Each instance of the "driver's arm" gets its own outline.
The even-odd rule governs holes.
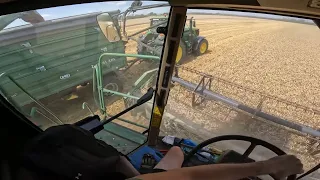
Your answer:
[[[197,166],[171,170],[166,172],[156,173],[150,174],[140,175],[132,179],[139,180],[161,180],[165,179],[182,180],[235,180],[251,176],[256,176],[270,174],[276,179],[282,179],[290,175],[294,174],[298,174],[303,172],[303,166],[299,159],[294,156],[290,155],[286,155],[282,156],[278,156],[265,161],[253,162],[254,163],[232,164],[218,164]]]

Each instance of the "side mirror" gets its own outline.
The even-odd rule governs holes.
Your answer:
[[[121,39],[119,34],[118,27],[114,24],[111,16],[107,13],[104,13],[97,16],[97,21],[101,30],[105,36],[108,40],[110,42],[117,42]]]

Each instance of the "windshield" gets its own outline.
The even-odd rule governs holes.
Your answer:
[[[44,130],[51,126],[59,124],[74,123],[94,114],[98,114],[102,121],[116,114],[135,103],[146,91],[150,87],[155,87],[156,79],[164,36],[159,37],[156,32],[146,34],[150,25],[150,18],[169,14],[169,6],[156,6],[164,2],[145,1],[141,3],[126,1],[119,2],[104,2],[56,7],[0,16],[0,48],[1,66],[0,89],[3,96],[35,124]],[[150,113],[146,113],[143,109],[152,107],[152,99],[151,101],[131,111],[105,126],[105,132],[95,135],[102,140],[105,136],[114,140],[114,134],[120,135],[111,144],[124,153],[128,153],[146,141],[146,137],[142,134],[149,126]],[[138,39],[147,44],[152,40],[158,43],[147,46],[142,46],[137,44]],[[139,54],[145,57],[131,57],[119,56],[119,54]],[[134,8],[143,6],[155,6],[137,11]],[[114,55],[100,56],[104,53],[118,53]]]
[[[184,30],[182,49],[194,46],[194,51],[189,55],[177,66],[177,70],[173,77],[174,85],[171,89],[161,128],[161,134],[191,139],[199,143],[207,139],[222,135],[234,134],[255,137],[275,145],[287,153],[295,155],[301,159],[306,171],[319,163],[319,131],[320,123],[319,90],[320,86],[319,79],[319,54],[320,36],[319,29],[311,20],[265,14],[222,11],[189,9],[187,14],[188,18],[194,17],[196,28],[200,36],[194,35],[198,42],[194,45],[187,43],[191,35]],[[235,141],[227,141],[219,143],[211,144],[213,148],[222,150],[231,149],[243,153],[249,147],[250,143]],[[249,157],[255,160],[261,160],[276,156],[272,152],[261,147],[257,147]],[[307,178],[319,179],[320,174],[316,172]],[[190,24],[187,20],[186,26]]]

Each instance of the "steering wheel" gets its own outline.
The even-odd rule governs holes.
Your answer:
[[[238,135],[226,135],[222,136],[218,136],[207,140],[201,143],[195,147],[189,152],[185,158],[185,162],[187,162],[200,150],[210,144],[222,141],[233,140],[238,140],[243,141],[250,142],[250,146],[246,149],[242,156],[244,159],[248,157],[252,152],[255,148],[255,147],[259,145],[264,147],[270,150],[279,156],[283,155],[287,155],[286,154],[285,152],[274,145],[271,144],[265,141],[255,138],[246,136]],[[288,176],[287,180],[294,180],[296,179],[296,175],[292,175]]]

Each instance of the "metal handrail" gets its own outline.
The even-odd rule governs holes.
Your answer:
[[[103,57],[107,56],[116,57],[132,57],[136,58],[145,59],[160,60],[160,57],[156,56],[146,55],[133,54],[115,53],[105,53],[101,54],[98,60],[98,64],[94,66],[95,72],[96,73],[94,77],[96,77],[96,85],[98,89],[98,93],[99,99],[100,110],[103,115],[106,115],[106,108],[104,100],[104,91],[107,90],[103,88],[103,78],[102,65],[102,61]],[[95,86],[94,87],[95,89]]]

